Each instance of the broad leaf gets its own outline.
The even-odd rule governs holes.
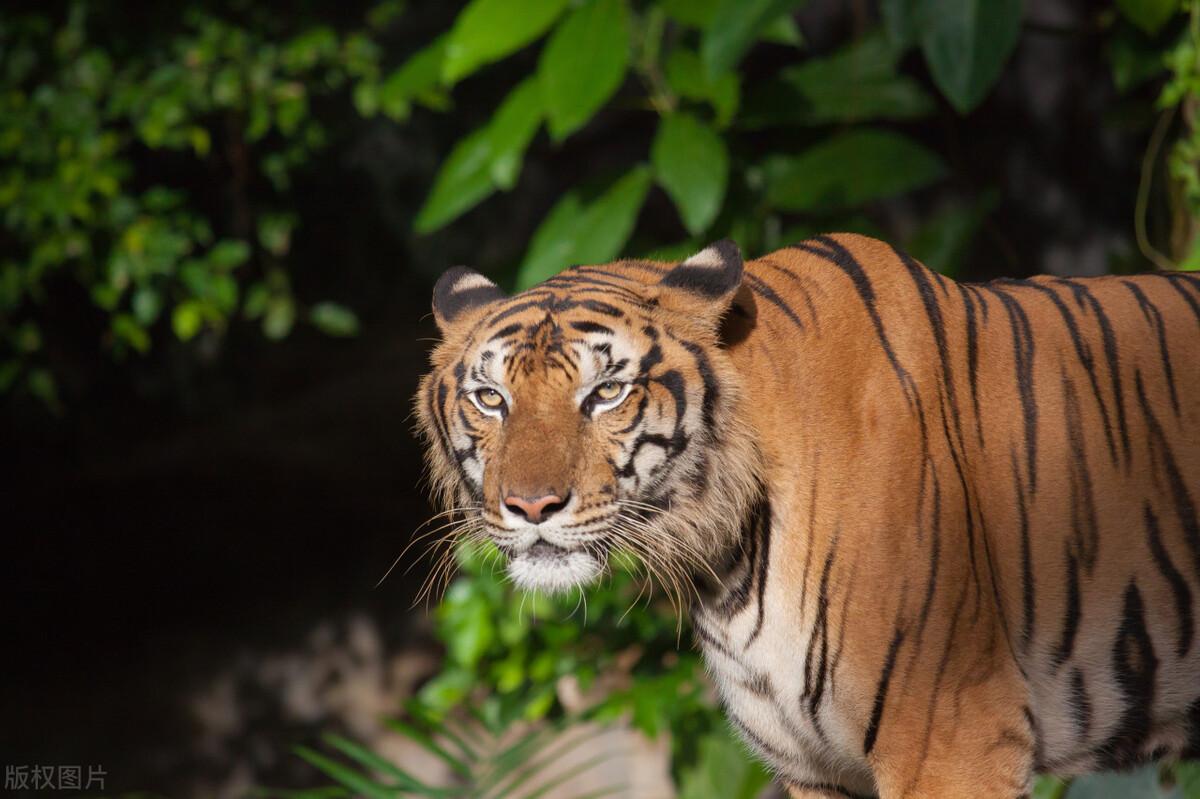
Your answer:
[[[768,202],[778,209],[795,211],[826,210],[858,205],[923,187],[941,178],[947,170],[938,155],[899,134],[880,130],[860,129],[837,135],[814,146],[797,156],[779,156],[769,159],[764,165]]]
[[[495,190],[491,177],[491,150],[486,126],[468,135],[457,144],[443,163],[435,180],[429,195],[414,221],[414,229],[420,233],[427,233],[443,226],[479,203]]]
[[[309,311],[309,321],[327,335],[338,337],[353,337],[359,332],[359,322],[355,312],[339,304],[327,301],[315,304]]]
[[[385,114],[396,120],[403,120],[408,117],[413,102],[418,102],[436,109],[445,109],[449,103],[445,90],[440,86],[440,78],[448,37],[444,35],[410,57],[407,61],[388,76],[379,86],[374,100]]]
[[[493,181],[498,188],[508,190],[516,183],[524,153],[543,120],[542,100],[539,86],[534,78],[527,78],[512,91],[498,109],[488,126],[488,138],[492,153],[490,172]]]
[[[920,18],[922,27],[921,46],[935,82],[959,113],[966,114],[981,102],[997,79],[1017,40],[1022,10],[1022,0],[923,0]]]
[[[629,61],[629,18],[625,0],[587,0],[558,27],[542,52],[538,69],[549,130],[554,140],[562,140],[583,126],[617,90],[623,81]]]
[[[713,107],[718,126],[723,128],[731,122],[738,108],[740,91],[737,72],[728,72],[714,79],[709,76],[698,54],[683,48],[675,48],[667,59],[665,71],[668,82],[673,90],[683,98],[706,101]]]
[[[473,0],[458,16],[450,33],[441,70],[442,81],[453,84],[482,66],[505,57],[528,44],[548,30],[566,6],[568,0],[523,0],[518,5],[509,0]]]
[[[918,229],[909,241],[906,248],[911,255],[939,273],[954,277],[959,271],[970,244],[987,215],[996,206],[997,194],[989,193],[973,204],[955,202],[931,217]]]
[[[1111,68],[1114,82],[1118,92],[1124,93],[1165,72],[1167,68],[1162,51],[1143,35],[1128,26],[1119,26],[1111,34],[1106,42],[1107,60]]]
[[[921,18],[927,0],[880,0],[880,14],[885,32],[893,45],[899,48],[915,44],[919,38],[922,29]]]
[[[617,256],[628,239],[650,184],[651,170],[640,165],[624,175],[591,203],[585,203],[577,192],[570,192],[557,203],[535,233],[529,250],[518,271],[517,288],[524,289],[550,277],[570,265],[584,263],[604,263]]]
[[[720,0],[704,33],[701,49],[701,55],[710,76],[715,77],[733,68],[749,48],[763,33],[765,29],[780,17],[804,4],[804,0]]]
[[[491,121],[459,142],[444,162],[431,191],[414,224],[416,231],[424,233],[437,229],[473,207],[497,189],[510,189],[515,183],[526,148],[539,127],[542,117],[540,92],[534,79],[529,78],[515,88],[497,110]]]
[[[724,142],[714,131],[688,113],[675,113],[661,119],[651,152],[656,178],[674,202],[687,229],[693,234],[699,234],[710,225],[722,206],[728,179],[729,159]]]
[[[1162,27],[1181,7],[1179,0],[1116,0],[1116,5],[1124,16],[1146,33],[1152,35],[1156,34]]]
[[[739,117],[739,125],[752,128],[776,124],[820,125],[837,122],[857,122],[874,119],[905,120],[928,116],[935,108],[934,101],[915,80],[896,73],[900,52],[881,32],[865,36],[827,58],[813,59],[781,71],[777,79],[760,83],[756,91],[748,98],[745,111]]]

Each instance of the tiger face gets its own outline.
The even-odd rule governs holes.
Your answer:
[[[719,339],[719,327],[741,284],[742,259],[733,243],[720,242],[676,266],[638,262],[575,268],[510,299],[482,275],[461,267],[448,271],[434,289],[434,315],[443,337],[432,356],[433,368],[423,381],[416,401],[435,491],[473,522],[468,528],[492,540],[508,558],[508,570],[516,585],[554,593],[587,583],[602,573],[614,546],[634,551],[653,572],[678,580],[729,545],[734,533],[719,521],[740,519],[754,489],[753,444],[736,422],[741,387]]]

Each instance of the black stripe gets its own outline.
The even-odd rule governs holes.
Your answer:
[[[1067,594],[1065,614],[1062,635],[1053,658],[1053,665],[1056,670],[1069,660],[1072,654],[1081,616],[1080,606],[1079,565],[1076,557],[1067,543],[1066,548],[1066,574]]]
[[[1142,760],[1141,747],[1151,731],[1151,716],[1154,699],[1158,662],[1149,633],[1146,627],[1143,601],[1135,583],[1131,580],[1125,591],[1122,618],[1112,653],[1112,664],[1117,682],[1125,702],[1125,709],[1115,731],[1101,748],[1102,766],[1110,768],[1129,768]]]
[[[1077,303],[1082,308],[1086,302],[1095,317],[1100,328],[1103,347],[1110,374],[1110,379],[1117,410],[1118,425],[1124,453],[1128,462],[1131,455],[1129,436],[1124,403],[1120,365],[1115,336],[1111,323],[1101,304],[1087,288],[1079,283],[1068,279],[1059,279],[1058,283],[1065,285],[1073,292]]]
[[[768,577],[771,539],[772,533],[772,514],[769,500],[764,498],[758,524],[761,543],[755,577],[757,589],[757,612],[756,623],[746,643],[746,648],[756,640],[760,633],[764,622],[765,614],[765,593]]]
[[[1071,459],[1069,463],[1069,482],[1071,510],[1072,532],[1076,555],[1089,571],[1093,568],[1100,542],[1099,528],[1091,472],[1086,450],[1087,434],[1080,413],[1078,397],[1072,382],[1064,372],[1062,376],[1066,429]]]
[[[1200,324],[1200,301],[1187,290],[1181,283],[1195,287],[1195,283],[1186,279],[1186,277],[1178,273],[1164,272],[1154,273],[1157,276],[1167,279],[1168,285],[1178,293],[1188,305],[1196,319],[1199,326]]]
[[[819,236],[812,240],[819,242],[824,248],[805,243],[798,244],[793,247],[818,256],[842,270],[851,280],[860,299],[871,320],[877,336],[892,369],[900,382],[910,409],[914,403],[915,387],[909,374],[899,362],[886,332],[876,305],[876,296],[869,277],[858,261],[838,242],[827,236]]]
[[[1036,620],[1035,585],[1031,553],[1030,524],[1024,486],[1021,478],[1015,450],[1010,454],[1014,485],[1014,492],[1017,500],[1021,545],[1022,590],[1023,600],[1023,616],[1022,649],[1026,652],[1033,639]]]
[[[1030,492],[1037,492],[1037,451],[1038,409],[1035,399],[1033,366],[1035,347],[1031,326],[1027,314],[1019,301],[1005,291],[995,286],[984,286],[1000,300],[1007,313],[1011,329],[1013,349],[1015,378],[1020,396],[1024,429],[1024,441]]]
[[[903,642],[905,632],[897,623],[877,686],[870,719],[864,738],[863,747],[865,756],[869,755],[875,745],[886,702],[890,681],[899,649]]]
[[[1145,522],[1149,547],[1159,570],[1170,587],[1174,596],[1179,623],[1179,629],[1176,653],[1179,658],[1183,658],[1189,650],[1193,635],[1193,625],[1191,592],[1185,579],[1175,567],[1162,541],[1158,521],[1148,502],[1144,509]]]
[[[804,687],[801,700],[808,699],[808,712],[818,733],[823,736],[817,717],[817,712],[824,693],[827,676],[829,644],[828,630],[829,580],[836,552],[837,540],[832,540],[825,560],[817,598],[817,608],[808,643],[804,666]]]
[[[1135,379],[1137,396],[1147,423],[1152,451],[1156,453],[1163,463],[1179,523],[1183,531],[1185,539],[1192,551],[1195,564],[1196,575],[1200,577],[1200,522],[1197,518],[1195,504],[1186,484],[1181,475],[1172,450],[1161,426],[1152,411],[1146,396],[1140,372],[1135,372]]]
[[[1078,321],[1070,308],[1052,288],[1032,281],[1011,281],[1041,292],[1053,302],[1068,331],[1077,358],[1086,371],[1093,394],[1101,414],[1103,427],[1111,458],[1115,464],[1117,457],[1115,441],[1108,407],[1099,388],[1099,380],[1095,370],[1095,359],[1079,328]]]
[[[970,292],[966,287],[960,284],[956,284],[960,293],[966,315],[967,331],[967,353],[968,373],[978,440],[979,444],[983,446],[982,419],[978,391],[978,323],[975,305]]]
[[[1089,734],[1092,716],[1092,706],[1086,687],[1083,674],[1079,668],[1072,669],[1071,682],[1071,704],[1078,737],[1081,743],[1085,743]]]
[[[805,324],[786,301],[782,298],[764,281],[756,276],[747,274],[745,279],[752,291],[775,305],[801,330],[805,330]]]
[[[570,327],[580,332],[593,334],[613,334],[613,329],[604,325],[595,322],[583,320],[585,321],[572,321],[568,323]]]
[[[1130,280],[1125,280],[1121,283],[1133,294],[1147,321],[1156,333],[1160,356],[1171,399],[1173,410],[1177,416],[1180,412],[1180,407],[1175,385],[1173,369],[1166,337],[1166,329],[1162,315],[1158,308],[1144,293],[1139,286]]]

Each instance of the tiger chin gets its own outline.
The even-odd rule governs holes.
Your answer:
[[[524,589],[559,592],[596,580],[614,549],[631,550],[668,584],[687,587],[695,636],[731,722],[796,797],[1016,797],[1029,795],[1037,771],[1069,775],[1175,757],[1200,757],[1200,646],[1195,599],[1200,589],[1200,277],[1174,273],[1086,279],[1040,278],[971,284],[949,281],[879,240],[841,234],[817,237],[745,264],[733,242],[721,241],[676,264],[638,260],[575,267],[512,297],[469,268],[451,269],[434,288],[433,313],[441,335],[415,401],[436,497],[506,554],[511,578]]]

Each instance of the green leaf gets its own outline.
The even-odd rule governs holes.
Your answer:
[[[351,337],[357,335],[359,331],[359,320],[353,311],[339,304],[327,301],[318,303],[309,310],[309,321],[327,335],[338,337]]]
[[[446,748],[437,743],[430,734],[408,723],[398,720],[387,720],[384,725],[408,738],[441,760],[457,772],[465,776],[470,776],[470,769],[469,765],[449,752]]]
[[[495,640],[495,625],[491,610],[484,596],[477,592],[470,591],[470,583],[459,582],[452,586],[446,596],[441,611],[442,622],[441,626],[450,659],[455,663],[468,667],[475,667]]]
[[[292,233],[298,221],[296,215],[291,213],[268,213],[259,217],[257,224],[258,239],[261,246],[273,255],[278,256],[286,255],[290,248]]]
[[[330,733],[321,737],[328,745],[367,768],[395,780],[402,790],[415,792],[428,796],[446,795],[451,792],[431,788],[422,783],[407,772],[385,759],[345,738]]]
[[[698,745],[698,754],[694,762],[683,769],[679,781],[679,799],[707,799],[711,797],[726,797],[730,799],[753,799],[770,781],[770,777],[760,764],[746,750],[726,724],[720,724],[715,730],[702,738]]]
[[[899,49],[916,43],[920,35],[923,7],[927,0],[880,0],[880,14],[884,28],[890,42]]]
[[[291,297],[286,295],[271,296],[267,304],[263,318],[262,327],[264,334],[272,340],[279,340],[284,338],[290,333],[295,321],[295,304]]]
[[[378,784],[348,767],[331,759],[320,753],[305,747],[297,747],[295,751],[299,756],[324,773],[356,794],[371,799],[392,799],[392,792],[384,786]]]
[[[910,254],[935,271],[953,277],[958,273],[970,244],[987,215],[997,205],[997,195],[993,192],[987,194],[974,204],[956,203],[949,205],[919,228],[908,243],[907,249]]]
[[[1175,768],[1175,777],[1180,795],[1184,799],[1200,799],[1200,761],[1180,762]]]
[[[688,113],[676,113],[663,117],[650,151],[657,179],[674,202],[688,231],[697,235],[707,229],[721,209],[728,181],[729,159],[724,141],[710,128]]]
[[[1106,40],[1107,60],[1111,67],[1114,83],[1119,92],[1124,93],[1165,72],[1167,67],[1162,51],[1146,38],[1128,26],[1118,26]]]
[[[737,72],[728,72],[715,79],[710,78],[698,54],[684,48],[676,48],[670,53],[665,66],[665,74],[672,89],[682,97],[709,102],[714,110],[718,127],[724,127],[732,121],[738,109],[740,90]]]
[[[428,233],[441,227],[476,205],[495,191],[490,171],[492,151],[487,136],[487,127],[476,130],[458,142],[441,166],[430,193],[414,221],[414,229],[419,233]]]
[[[1116,0],[1116,4],[1123,15],[1148,35],[1155,35],[1162,27],[1180,8],[1180,0]]]
[[[149,286],[142,286],[133,294],[131,305],[135,317],[142,325],[149,325],[156,321],[161,310],[162,304],[162,297],[155,289]]]
[[[516,7],[512,0],[472,0],[456,19],[449,36],[441,69],[442,82],[453,84],[482,66],[505,57],[535,40],[551,26],[566,6],[568,0],[524,0]]]
[[[188,341],[199,332],[203,325],[203,313],[202,306],[198,301],[188,300],[178,304],[174,309],[172,315],[172,328],[178,338],[182,341]]]
[[[568,192],[554,207],[534,234],[529,250],[518,271],[517,288],[523,289],[542,281],[573,264],[608,262],[617,256],[628,239],[650,184],[651,172],[648,167],[639,166],[627,173],[590,204],[585,204],[577,191]]]
[[[813,59],[781,71],[776,80],[760,82],[739,119],[739,124],[751,128],[774,124],[822,125],[831,123],[856,122],[874,119],[905,120],[925,117],[935,110],[935,102],[916,80],[896,73],[900,52],[881,32],[865,35],[828,58]]]
[[[617,90],[623,81],[629,61],[629,28],[628,11],[625,0],[587,0],[557,28],[545,47],[539,60],[538,71],[550,134],[557,141],[561,141],[584,125]]]
[[[702,29],[706,29],[711,24],[721,0],[660,0],[660,4],[668,16],[683,24]]]
[[[1052,776],[1040,776],[1036,779],[1032,795],[1032,799],[1062,799],[1066,793],[1069,783]]]
[[[861,129],[839,134],[816,145],[797,156],[775,156],[764,164],[768,203],[777,208],[792,211],[825,210],[854,206],[921,188],[941,178],[946,172],[945,165],[937,155],[920,145],[898,134],[882,130]]]
[[[429,195],[417,216],[414,225],[418,232],[427,233],[444,225],[476,205],[498,188],[509,189],[514,185],[525,150],[540,125],[542,117],[540,93],[535,79],[529,78],[517,86],[504,101],[490,122],[461,140],[443,163]]]
[[[1016,44],[1022,12],[1022,0],[923,0],[920,18],[923,31],[921,39],[922,50],[936,84],[960,114],[966,114],[979,104],[999,77],[1005,63]]]
[[[701,55],[710,76],[715,77],[732,69],[768,26],[774,24],[777,19],[804,4],[805,0],[720,0],[704,33],[701,48]]]
[[[444,109],[448,104],[444,90],[440,86],[442,68],[449,39],[449,34],[440,37],[412,56],[381,83],[378,89],[376,101],[383,112],[393,119],[401,121],[408,117],[412,102],[416,101],[438,109]]]
[[[491,151],[489,170],[494,186],[507,191],[513,187],[519,174],[524,153],[543,120],[543,109],[540,88],[536,79],[530,77],[514,88],[496,112],[488,126],[488,140]]]
[[[242,264],[249,258],[250,250],[247,242],[236,240],[221,240],[209,252],[207,257],[210,264],[218,268],[225,270],[233,269]]]
[[[130,314],[118,314],[112,318],[111,327],[114,336],[127,344],[139,353],[145,353],[150,349],[151,343],[149,335],[145,328]]]

